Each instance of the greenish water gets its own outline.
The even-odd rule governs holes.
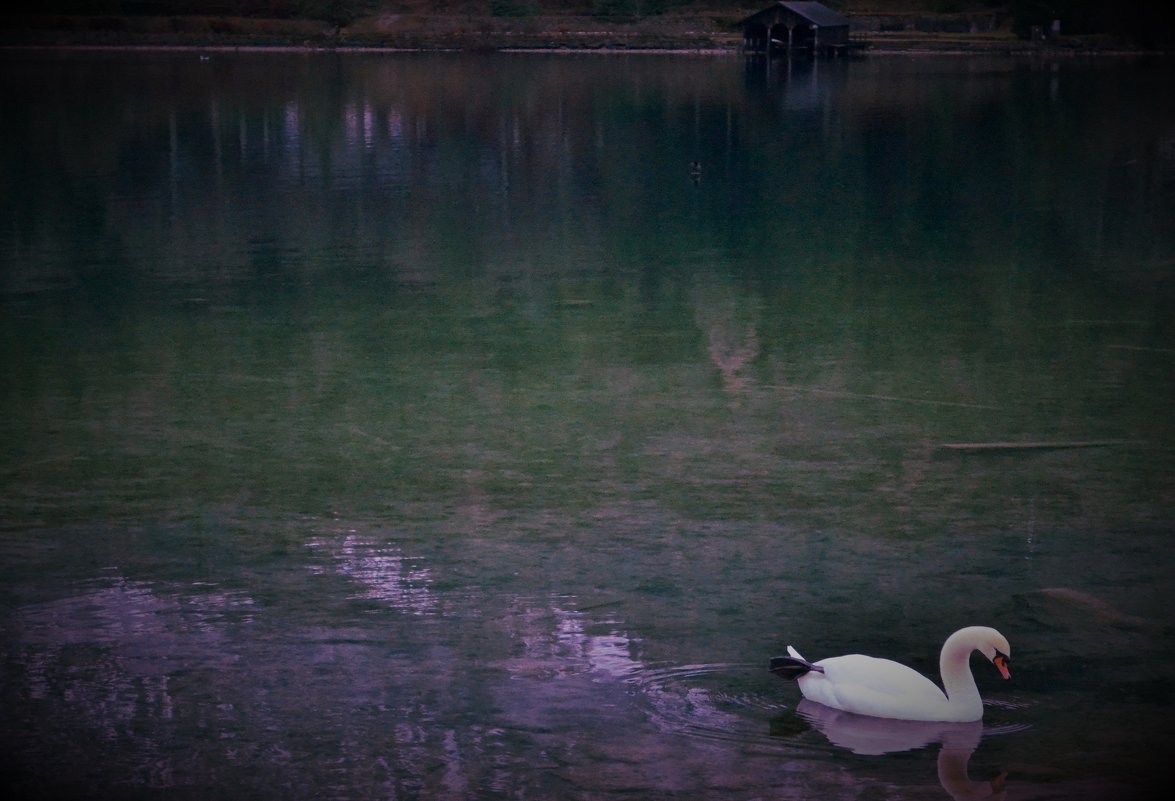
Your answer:
[[[1148,798],[1163,782],[1172,727],[1172,510],[1175,503],[1175,308],[1175,74],[1167,61],[867,57],[859,60],[768,65],[733,57],[232,54],[9,51],[0,56],[0,733],[4,781],[29,797],[482,798],[956,798],[1003,773],[1007,798]],[[854,724],[823,718],[765,668],[791,642],[812,658],[859,650],[898,659],[933,675],[944,636],[973,622],[998,627],[1012,642],[1012,681],[973,663],[988,708],[982,728],[890,730],[889,754],[855,753]],[[1060,447],[953,450],[958,443],[1044,443]]]

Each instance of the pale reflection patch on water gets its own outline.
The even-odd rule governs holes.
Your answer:
[[[313,556],[307,569],[317,576],[332,570],[357,585],[352,597],[374,601],[415,617],[428,615],[472,621],[474,605],[483,612],[501,603],[505,608],[482,623],[491,630],[469,635],[508,643],[505,653],[473,667],[488,676],[503,675],[507,683],[496,687],[506,729],[517,728],[532,732],[563,728],[568,717],[589,730],[607,725],[608,711],[623,707],[641,721],[650,722],[660,734],[731,740],[794,751],[796,746],[784,743],[771,735],[770,718],[787,707],[760,693],[763,665],[727,663],[678,665],[670,663],[646,663],[640,658],[641,642],[626,630],[611,601],[599,602],[564,594],[477,598],[469,587],[445,599],[431,588],[434,573],[422,557],[409,555],[398,546],[350,529],[317,537],[306,543]]]
[[[355,582],[360,587],[352,597],[380,601],[401,610],[420,615],[434,614],[437,610],[437,600],[430,587],[432,576],[430,569],[423,564],[420,557],[407,556],[394,546],[386,546],[372,541],[353,531],[347,531],[337,538],[320,537],[307,542],[307,548],[327,554],[333,561],[330,567],[315,563],[308,565],[308,571],[313,574],[322,574],[332,567]]]
[[[192,592],[179,595],[160,595],[149,582],[134,581],[113,573],[108,577],[82,583],[76,593],[60,599],[22,607],[16,616],[21,642],[57,652],[74,645],[117,646],[124,655],[122,662],[140,672],[157,672],[160,667],[155,660],[182,657],[192,660],[224,658],[221,637],[225,622],[248,626],[259,612],[254,600],[242,591],[220,589],[211,584],[195,585]]]

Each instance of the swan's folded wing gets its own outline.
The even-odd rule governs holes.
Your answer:
[[[942,714],[947,703],[947,697],[938,686],[917,671],[893,661],[860,655],[850,655],[821,661],[825,681],[810,680],[803,689],[806,696],[835,708],[860,714],[884,717],[931,720]]]

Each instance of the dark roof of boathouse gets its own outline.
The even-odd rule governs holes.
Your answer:
[[[848,19],[835,11],[820,3],[806,0],[799,0],[792,2],[785,1],[777,2],[741,21],[738,25],[745,26],[752,23],[777,22],[788,12],[806,20],[810,23],[822,28],[843,27],[850,24]]]

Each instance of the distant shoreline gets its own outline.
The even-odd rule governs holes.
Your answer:
[[[0,53],[43,51],[76,52],[143,52],[251,53],[434,54],[507,55],[511,54],[667,56],[762,57],[761,53],[748,52],[739,47],[615,47],[523,46],[488,49],[463,47],[421,47],[386,45],[265,44],[135,43],[22,43],[0,42]],[[869,47],[856,50],[850,55],[836,57],[818,56],[821,60],[841,58],[920,56],[1009,56],[1091,57],[1095,56],[1136,57],[1171,56],[1162,51],[1116,48],[1078,48],[1036,47],[1026,44],[1018,48],[897,46]],[[787,56],[772,56],[781,59]]]
[[[0,53],[35,52],[94,52],[153,53],[180,52],[233,54],[295,53],[380,54],[553,55],[758,57],[763,55],[734,48],[661,47],[504,47],[491,50],[459,47],[419,47],[372,45],[268,44],[107,44],[57,43],[17,44],[0,42]],[[924,56],[959,57],[1151,57],[1172,55],[1161,51],[1114,48],[1079,49],[1034,47],[1027,45],[1021,48],[899,47],[862,48],[851,55],[837,57],[817,56],[823,60],[848,59],[874,56],[883,58]],[[772,56],[782,59],[787,56]]]
[[[678,17],[609,24],[593,18],[533,17],[516,22],[493,17],[387,16],[365,19],[341,29],[315,20],[217,17],[80,17],[24,15],[0,20],[0,50],[82,50],[245,52],[434,53],[447,52],[494,53],[651,54],[744,55],[742,37],[732,20]],[[1100,37],[1064,37],[1039,43],[1016,38],[1007,30],[990,30],[979,34],[902,31],[896,32],[854,32],[852,55],[1047,55],[1169,55],[1161,51],[1137,48]]]

